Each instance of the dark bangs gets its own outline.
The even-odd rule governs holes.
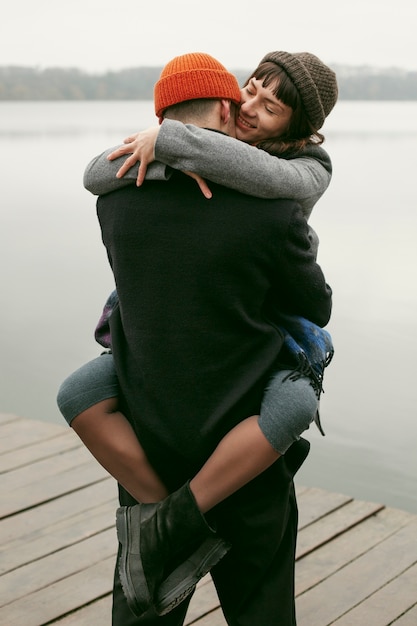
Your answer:
[[[274,85],[271,89],[274,96],[295,111],[298,107],[302,105],[299,94],[295,86],[283,68],[271,62],[267,62],[258,66],[250,78],[254,78],[262,81],[263,87],[268,88]]]

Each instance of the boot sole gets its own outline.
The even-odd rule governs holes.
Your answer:
[[[192,593],[197,583],[223,558],[230,549],[230,545],[220,538],[213,536],[204,540],[196,551],[170,574],[161,584],[157,591],[155,601],[151,598],[141,562],[141,554],[130,554],[128,547],[130,543],[130,529],[131,523],[129,511],[129,507],[120,507],[116,513],[116,525],[118,540],[121,546],[118,567],[121,586],[130,610],[136,617],[140,617],[153,606],[157,614],[161,616],[171,611]],[[141,598],[137,593],[137,589],[142,590]]]
[[[193,592],[198,581],[206,575],[226,554],[230,548],[230,544],[219,538],[215,537],[210,537],[204,541],[196,551],[182,564],[171,573],[161,584],[158,590],[154,605],[156,613],[161,616],[170,612],[183,601]]]
[[[128,507],[122,507],[116,511],[116,526],[118,539],[121,546],[121,551],[118,564],[119,577],[122,589],[127,601],[129,608],[137,618],[142,615],[153,605],[148,591],[147,598],[138,598],[132,578],[131,573],[131,569],[129,566],[129,550],[128,552],[129,538],[130,519]],[[148,590],[147,583],[142,569],[142,573],[140,582],[136,581],[136,585],[141,588]],[[135,555],[136,559],[140,560],[140,555]]]

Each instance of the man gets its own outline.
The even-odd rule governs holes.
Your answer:
[[[187,481],[198,471],[224,435],[248,416],[258,413],[266,382],[276,360],[281,357],[282,335],[274,323],[274,311],[298,313],[323,326],[329,319],[332,295],[310,249],[306,222],[295,202],[259,200],[212,184],[213,197],[209,206],[192,179],[176,171],[168,181],[148,182],[141,188],[130,186],[98,198],[97,209],[103,237],[115,278],[120,305],[111,318],[112,347],[121,391],[121,406],[132,425],[152,465],[172,494],[158,504],[139,505],[121,488],[117,525],[121,549],[114,590],[113,624],[118,626],[163,624],[178,626],[184,622],[187,600],[161,618],[152,609],[161,589],[175,590],[174,604],[178,600],[178,575],[193,572],[182,589],[186,597],[200,576],[213,566],[212,574],[226,618],[231,626],[293,626],[295,622],[294,595],[294,563],[297,515],[293,476],[309,451],[305,441],[298,442],[270,468],[204,516],[197,508]],[[156,114],[229,134],[234,134],[234,105],[241,97],[236,79],[211,56],[197,53],[178,57],[166,65],[155,88]],[[128,607],[133,607],[138,617],[134,617]]]

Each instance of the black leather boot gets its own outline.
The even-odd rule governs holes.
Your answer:
[[[160,502],[153,504],[142,504],[118,508],[116,516],[116,526],[121,549],[119,560],[119,571],[122,587],[130,608],[136,616],[140,616],[153,606],[157,613],[161,615],[167,613],[190,594],[199,580],[228,552],[230,545],[223,541],[208,524],[198,508],[188,483]]]

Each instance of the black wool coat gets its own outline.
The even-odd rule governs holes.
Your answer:
[[[226,432],[243,419],[258,412],[265,384],[282,347],[282,335],[274,323],[274,310],[295,313],[323,326],[328,322],[331,310],[331,292],[310,248],[306,222],[296,201],[262,200],[211,183],[212,199],[205,199],[192,179],[178,172],[168,181],[146,182],[140,189],[133,185],[99,197],[97,207],[102,236],[114,275],[120,303],[111,320],[113,354],[120,383],[122,405],[151,461],[168,483],[172,476],[169,469],[174,461],[178,470],[175,482],[199,468]]]

